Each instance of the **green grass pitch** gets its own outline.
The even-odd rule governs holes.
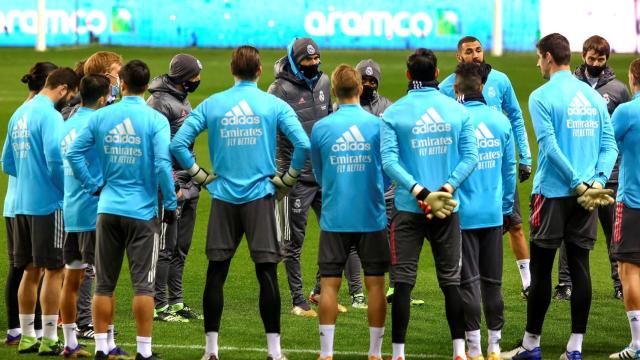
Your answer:
[[[225,289],[225,307],[219,341],[221,359],[266,359],[266,342],[258,310],[258,285],[246,246],[243,242],[234,258]],[[590,261],[593,280],[593,300],[589,325],[583,348],[586,359],[603,359],[629,342],[630,335],[622,302],[612,298],[612,288],[604,238],[601,231]],[[418,283],[412,295],[426,301],[425,306],[412,308],[406,348],[409,358],[448,359],[451,355],[451,344],[444,314],[443,298],[436,282],[433,261],[429,246],[425,245],[421,259]],[[39,54],[30,49],[0,49],[0,134],[4,140],[8,119],[27,96],[27,87],[19,81],[34,62],[49,60],[61,66],[73,66],[76,61],[87,57],[99,48],[62,48]],[[194,107],[206,97],[234,84],[229,69],[231,50],[115,48],[107,49],[121,53],[126,60],[141,59],[148,63],[154,76],[166,72],[171,57],[178,52],[188,52],[198,57],[203,63],[202,84],[190,98]],[[371,58],[380,63],[382,70],[380,93],[395,101],[406,92],[405,61],[409,51],[337,51],[322,50],[322,69],[328,73],[340,63],[356,64],[360,59]],[[319,350],[316,319],[305,319],[290,315],[291,302],[284,267],[279,266],[279,277],[282,300],[282,346],[289,359],[315,359]],[[204,341],[202,320],[185,324],[154,323],[153,340],[154,351],[166,359],[199,359],[203,352]],[[487,59],[494,67],[506,73],[511,79],[523,110],[533,154],[537,154],[537,147],[526,104],[530,92],[543,83],[533,52]],[[510,348],[523,335],[527,304],[519,296],[521,282],[514,258],[505,239],[503,292],[505,300],[505,323],[502,345],[503,349]],[[202,312],[201,294],[203,290],[207,264],[204,252],[204,243],[210,203],[210,196],[203,191],[199,206],[197,223],[192,247],[186,265],[184,284],[186,302]],[[369,340],[365,311],[349,309],[349,313],[339,315],[335,340],[336,359],[365,359]],[[553,300],[547,316],[542,337],[542,348],[546,359],[557,358],[564,350],[570,331],[569,303]],[[131,286],[125,265],[117,291],[116,327],[120,334],[116,340],[130,352],[135,353],[135,329],[131,307]],[[315,216],[311,214],[302,258],[305,292],[309,292],[314,284],[319,230]],[[273,79],[272,66],[275,60],[284,54],[284,50],[266,50],[262,52],[264,70],[258,86],[265,90]],[[629,55],[614,55],[610,62],[623,82],[627,82],[627,67],[633,57]],[[454,53],[439,53],[440,81],[450,73],[455,65]],[[528,199],[531,189],[531,181],[519,185],[524,220],[528,219]],[[200,164],[210,168],[204,135],[195,144]],[[0,359],[36,359],[36,355],[17,355],[14,348],[0,347]],[[0,284],[6,284],[7,256],[4,250],[0,252]],[[389,307],[383,353],[391,352],[391,324]],[[7,326],[5,307],[0,306],[0,329],[4,332]],[[7,177],[3,174],[0,178],[0,196],[4,198]],[[346,305],[351,302],[344,285],[339,299]],[[5,249],[6,237],[4,229],[0,235],[1,248]],[[580,63],[579,54],[573,54],[573,65]],[[486,333],[483,328],[483,344],[486,344]],[[525,234],[529,232],[525,220]],[[91,340],[88,344],[92,351],[93,345]]]

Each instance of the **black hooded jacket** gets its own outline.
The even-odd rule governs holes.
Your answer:
[[[268,92],[283,100],[293,108],[307,135],[310,136],[314,124],[319,120],[332,112],[330,89],[330,81],[327,75],[321,72],[312,87],[304,80],[295,75],[292,69],[287,55],[276,62],[274,66],[275,80],[269,87]],[[278,133],[276,160],[278,171],[285,172],[290,165],[293,147],[289,140],[282,134]],[[310,160],[307,160],[300,176],[299,180],[307,182],[316,182],[315,178],[312,172]]]

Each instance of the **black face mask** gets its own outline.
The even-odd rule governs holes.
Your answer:
[[[364,85],[363,87],[363,91],[360,97],[361,104],[362,103],[368,103],[373,99],[375,91],[375,87]]]
[[[606,65],[601,66],[597,66],[586,64],[586,69],[589,76],[594,77],[599,77],[606,67]]]
[[[299,66],[299,70],[303,73],[304,77],[308,79],[312,79],[316,77],[319,73],[319,64],[314,64],[312,65],[301,65]]]
[[[200,80],[196,80],[198,81],[185,81],[183,85],[186,91],[190,93],[194,92],[198,87],[200,83]]]

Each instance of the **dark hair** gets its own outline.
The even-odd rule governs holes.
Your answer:
[[[83,105],[88,106],[95,105],[98,99],[101,97],[109,95],[110,87],[110,81],[105,75],[99,74],[92,74],[86,76],[82,78],[79,89]]]
[[[149,82],[150,78],[150,71],[146,63],[140,60],[131,60],[122,67],[119,73],[119,77],[127,86],[129,94],[139,94],[144,93]]]
[[[424,81],[435,81],[437,65],[437,59],[435,54],[431,50],[423,48],[419,48],[407,58],[407,69],[411,77],[411,80]]]
[[[583,51],[582,55],[585,56],[589,50],[593,50],[599,55],[604,55],[608,61],[610,54],[610,45],[606,39],[598,35],[593,35],[586,40],[583,44]]]
[[[242,80],[256,80],[258,76],[258,72],[261,65],[259,50],[253,46],[245,45],[235,49],[232,54],[231,67],[231,71],[233,75]]]
[[[569,43],[566,37],[558,33],[552,33],[540,39],[536,45],[536,47],[540,54],[544,56],[546,53],[550,53],[554,61],[558,65],[570,65],[571,51]]]
[[[333,72],[331,76],[331,85],[334,90],[335,94],[338,99],[346,99],[354,97],[358,95],[358,89],[362,84],[362,79],[360,73],[352,67],[345,64],[340,64]]]
[[[46,80],[45,87],[52,90],[63,85],[67,85],[68,90],[77,90],[80,81],[80,77],[76,74],[74,70],[68,67],[60,68],[55,70],[50,73]]]
[[[481,42],[476,37],[472,36],[465,36],[458,41],[457,47],[458,51],[460,51],[462,47],[463,44],[473,42]]]
[[[84,77],[85,73],[84,70],[84,66],[86,62],[86,58],[82,60],[78,61],[75,66],[75,71],[80,77]]]
[[[473,62],[469,63],[462,62],[457,65],[455,72],[456,75],[455,82],[457,84],[458,92],[465,94],[479,92],[481,86],[483,82],[482,79],[483,77],[481,65]]]
[[[33,66],[28,73],[21,78],[21,82],[26,83],[30,91],[39,92],[44,87],[46,80],[47,76],[53,71],[59,67],[51,62],[36,62]]]
[[[633,76],[635,81],[632,85],[636,86],[640,85],[640,58],[636,58],[638,59],[633,60],[630,65],[629,67],[629,71]]]

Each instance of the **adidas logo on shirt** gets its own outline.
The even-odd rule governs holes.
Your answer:
[[[445,122],[436,110],[432,106],[426,110],[426,111],[416,123],[416,126],[412,130],[413,133],[417,135],[421,134],[441,132],[446,132],[451,131],[451,125]]]
[[[61,143],[61,150],[62,154],[66,154],[67,150],[69,146],[77,136],[77,133],[75,128],[73,128],[63,139]]]
[[[12,138],[26,138],[30,137],[30,133],[27,126],[27,114],[25,114],[20,118],[18,119],[12,130]]]
[[[104,141],[107,143],[113,143],[120,144],[118,143],[129,144],[141,144],[141,138],[137,136],[135,131],[132,125],[130,118],[126,118],[123,122],[117,125],[105,136]]]
[[[225,113],[224,117],[222,117],[221,122],[222,125],[255,125],[260,123],[260,117],[255,115],[246,100],[241,100],[237,105],[233,106],[231,110]]]
[[[481,122],[478,126],[475,131],[477,142],[477,146],[480,148],[495,147],[499,147],[501,143],[499,139],[496,139],[484,122]]]
[[[581,91],[577,91],[569,106],[568,111],[568,115],[572,116],[573,115],[597,115],[597,109],[593,107],[586,97]]]
[[[367,143],[365,139],[356,125],[353,125],[338,138],[335,143],[332,147],[332,151],[336,152],[341,151],[367,151],[371,149],[371,145]]]

